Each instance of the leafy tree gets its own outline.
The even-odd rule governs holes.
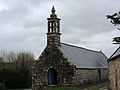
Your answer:
[[[113,25],[117,26],[115,25],[120,25],[120,12],[116,13],[112,14],[114,15],[109,15],[105,16],[108,18],[106,19],[110,19],[110,21]],[[113,40],[113,42],[116,42],[113,44],[120,44],[120,37],[114,37]],[[120,30],[120,28],[116,28],[119,30]]]
[[[110,22],[115,25],[115,26],[120,24],[120,12],[116,13],[112,14],[114,15],[109,15],[105,16],[108,18],[106,19],[111,19]]]

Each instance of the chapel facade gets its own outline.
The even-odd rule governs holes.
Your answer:
[[[47,86],[52,85],[78,85],[85,84],[93,82],[99,82],[103,80],[107,79],[107,68],[108,70],[107,62],[107,58],[101,51],[97,51],[91,50],[84,48],[68,44],[64,43],[61,43],[61,39],[60,24],[60,20],[62,20],[58,18],[55,12],[55,8],[53,7],[51,11],[50,18],[47,18],[48,22],[47,41],[47,45],[46,47],[39,57],[34,66],[32,69],[32,89],[35,90],[39,87],[39,85]]]

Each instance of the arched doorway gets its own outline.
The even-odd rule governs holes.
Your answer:
[[[56,84],[57,84],[57,71],[55,69],[51,68],[48,70],[48,83],[49,85]]]

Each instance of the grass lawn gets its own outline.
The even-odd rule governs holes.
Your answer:
[[[101,82],[103,83],[99,83],[92,85],[89,86],[85,89],[90,90],[97,90],[103,87],[108,86],[108,82]]]
[[[83,90],[79,87],[75,87],[69,86],[63,86],[59,87],[48,87],[42,90]]]
[[[54,87],[47,87],[44,89],[42,90],[85,90],[83,89],[88,90],[97,90],[103,87],[108,85],[108,83],[107,82],[104,82],[100,83],[89,85],[83,87],[73,86],[60,86],[56,87],[58,86]]]

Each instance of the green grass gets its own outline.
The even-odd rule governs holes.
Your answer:
[[[81,90],[81,88],[79,87],[65,86],[62,86],[58,87],[48,87],[43,90]]]
[[[101,82],[103,83],[99,83],[91,85],[87,87],[87,90],[97,90],[103,87],[108,86],[108,82]]]
[[[85,87],[73,86],[60,86],[56,87],[58,86],[52,87],[47,87],[44,89],[42,90],[82,90],[86,88],[86,90],[98,90],[98,89],[108,85],[108,83],[107,82],[104,82],[100,83],[94,84],[83,86]]]

